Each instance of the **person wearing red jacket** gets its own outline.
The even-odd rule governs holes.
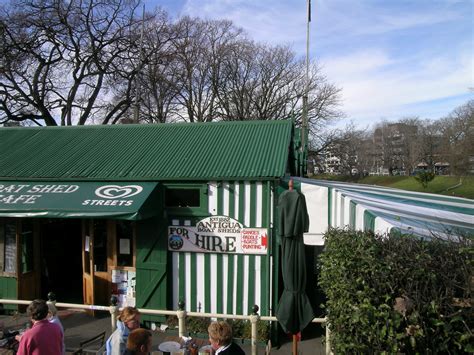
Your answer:
[[[47,318],[49,310],[47,303],[43,300],[38,299],[31,302],[27,309],[27,312],[31,319],[32,324],[32,328],[26,331],[19,340],[18,355],[62,355],[63,347],[63,335],[60,328],[57,324],[51,323]]]

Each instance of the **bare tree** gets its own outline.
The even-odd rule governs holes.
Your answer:
[[[10,120],[17,121],[32,120],[38,124],[55,125],[84,124],[89,121],[101,123],[113,123],[122,117],[132,102],[132,83],[138,70],[136,60],[138,51],[137,38],[140,22],[134,18],[139,1],[129,0],[106,0],[99,2],[91,0],[20,0],[13,2],[5,8],[1,15],[2,30],[1,45],[4,50],[1,55],[0,90],[0,121],[4,122]],[[120,101],[111,99],[120,96]]]
[[[200,122],[211,121],[216,118],[217,98],[216,88],[220,86],[221,80],[221,64],[226,51],[226,47],[233,41],[240,36],[241,30],[237,28],[229,21],[207,21],[196,18],[184,17],[175,25],[179,35],[175,42],[178,75],[176,84],[179,90],[178,97],[178,102],[184,109],[179,114],[181,119],[191,122]]]
[[[172,122],[177,121],[200,122],[218,120],[268,120],[293,118],[300,126],[302,111],[302,100],[306,87],[304,62],[288,47],[262,45],[249,40],[245,33],[231,22],[184,17],[172,24],[164,11],[158,10],[142,19],[136,12],[140,0],[104,0],[100,2],[89,0],[14,0],[0,15],[0,123],[8,120],[32,122],[49,125],[66,125],[92,123],[112,124],[124,119],[131,121],[133,110],[140,107],[140,122]],[[314,62],[311,67],[309,82],[308,119],[311,134],[317,137],[313,142],[322,142],[321,128],[343,115],[339,110],[340,89],[329,83]],[[142,25],[147,29],[141,46],[140,34]]]
[[[452,173],[463,175],[470,173],[474,170],[473,162],[474,158],[474,100],[470,100],[465,104],[458,107],[447,117],[439,121],[439,128],[443,136],[442,152],[447,159],[450,165],[450,169]]]
[[[139,120],[142,122],[155,123],[164,123],[173,119],[179,109],[176,100],[179,90],[177,83],[179,73],[175,50],[173,42],[178,39],[179,34],[175,27],[170,21],[166,12],[158,8],[153,15],[153,20],[146,23],[145,35],[143,39],[142,58],[143,58],[142,69],[138,76],[137,84],[138,86],[138,95],[135,99],[140,108]]]

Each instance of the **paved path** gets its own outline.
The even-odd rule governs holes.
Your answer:
[[[110,336],[111,324],[110,316],[104,314],[94,318],[83,311],[71,310],[59,310],[58,314],[65,329],[65,340],[67,349],[71,349],[78,348],[80,342],[90,338],[106,330],[106,336]],[[324,347],[322,340],[320,326],[316,325],[311,325],[309,330],[305,330],[302,341],[299,344],[299,354],[308,355],[313,354],[317,355],[324,354]],[[30,320],[23,314],[15,316],[8,316],[0,315],[0,324],[3,323],[6,328],[12,327],[17,328],[23,327]],[[283,343],[279,348],[273,347],[270,354],[285,355],[291,354],[292,348],[291,338],[284,337],[279,340]],[[153,331],[153,349],[158,355],[162,352],[157,352],[158,346],[169,334],[157,331]],[[251,350],[250,345],[245,344],[241,346],[247,354],[251,354]],[[266,354],[263,347],[259,349],[259,354]]]

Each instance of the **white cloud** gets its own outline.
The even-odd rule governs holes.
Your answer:
[[[425,102],[433,101],[466,93],[472,82],[473,64],[469,49],[457,57],[452,57],[448,55],[424,59],[420,57],[413,58],[413,62],[407,63],[401,63],[380,50],[372,49],[347,54],[342,57],[326,58],[323,63],[326,72],[330,78],[343,88],[344,109],[349,118],[356,117],[370,119],[376,119],[382,117],[398,119],[401,113],[406,111],[408,106],[413,106]],[[426,112],[412,112],[411,115],[426,115]],[[397,117],[386,117],[393,114]]]
[[[295,39],[305,40],[306,3],[302,1],[297,2],[293,1],[247,0],[187,0],[184,9],[184,13],[205,18],[222,19],[228,19],[233,21],[236,25],[241,27],[247,31],[251,36],[255,40],[267,43],[273,43],[286,44],[295,42]]]
[[[402,2],[395,0],[387,1],[313,0],[311,31],[311,57],[320,61],[323,66],[323,72],[330,82],[334,82],[343,89],[344,108],[349,118],[370,119],[388,118],[397,119],[404,115],[419,115],[423,117],[446,114],[454,108],[449,98],[458,97],[467,93],[469,87],[473,87],[473,58],[472,5],[471,0],[463,1],[454,0]],[[246,30],[254,40],[274,44],[290,44],[299,55],[305,54],[306,28],[306,0],[186,0],[182,13],[200,17],[218,19],[227,18]]]

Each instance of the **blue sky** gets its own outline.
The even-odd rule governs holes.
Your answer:
[[[458,106],[474,98],[474,19],[473,14],[474,0],[312,0],[312,21],[310,25],[310,58],[318,61],[329,80],[342,88],[343,109],[347,117],[343,123],[351,120],[361,128],[383,119],[392,121],[407,117],[418,116],[423,119],[437,119],[445,116]],[[306,31],[306,0],[145,0],[147,10],[159,5],[173,17],[187,15],[213,19],[229,19],[246,30],[252,39],[271,44],[289,44],[301,56],[305,55]]]

